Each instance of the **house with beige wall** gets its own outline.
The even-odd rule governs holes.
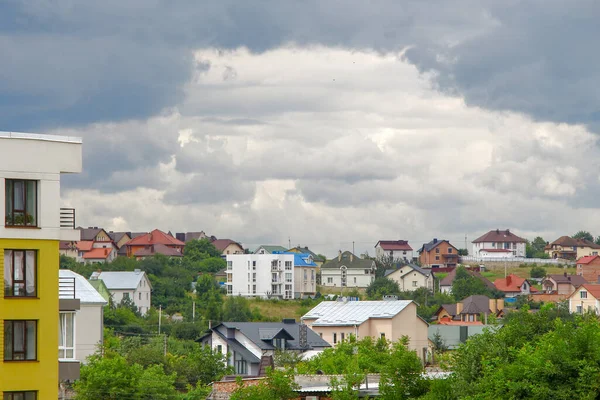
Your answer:
[[[544,252],[554,259],[560,259],[575,260],[587,256],[598,255],[600,250],[600,245],[585,239],[578,239],[567,236],[563,236],[544,247]]]
[[[211,242],[216,249],[221,252],[222,256],[224,257],[228,255],[239,254],[245,254],[245,251],[242,245],[239,243],[229,239],[217,239]]]
[[[570,313],[577,313],[582,314],[586,312],[593,312],[596,314],[600,314],[600,284],[584,284],[577,289],[568,299],[569,309]]]
[[[385,273],[385,277],[398,283],[400,290],[405,291],[413,291],[419,288],[426,288],[430,290],[434,290],[434,275],[431,269],[423,269],[413,264],[409,264],[401,267],[401,268],[394,270],[387,270]]]
[[[302,317],[302,322],[318,334],[326,341],[333,346],[347,339],[352,335],[359,339],[370,336],[374,339],[384,338],[393,342],[400,340],[403,336],[407,336],[409,340],[408,347],[416,352],[421,359],[425,362],[429,348],[428,331],[428,324],[417,315],[417,304],[411,300],[400,300],[392,299],[380,301],[323,301]]]

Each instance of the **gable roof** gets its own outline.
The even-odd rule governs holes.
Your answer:
[[[577,264],[587,264],[593,261],[600,256],[596,255],[589,255],[591,256],[587,256],[581,257],[578,261],[577,259]]]
[[[324,301],[319,304],[302,317],[302,320],[309,319],[316,319],[312,322],[312,326],[338,326],[359,325],[371,318],[384,319],[392,318],[408,307],[414,301],[410,300],[391,300],[389,301],[350,301],[346,302],[340,301]]]
[[[593,249],[600,249],[600,245],[588,240],[584,239],[576,239],[569,236],[561,236],[556,240],[550,243],[549,248],[553,245],[565,246],[574,247],[589,247]]]
[[[296,322],[291,323],[277,322],[224,322],[214,328],[213,331],[220,326],[227,328],[233,328],[238,330],[245,336],[260,348],[264,350],[271,350],[275,348],[272,344],[267,342],[276,336],[285,338],[287,339],[286,348],[293,349],[301,349],[299,341],[300,335],[300,324]],[[311,329],[307,327],[307,343],[309,348],[320,347],[332,347]]]
[[[553,274],[547,275],[547,278],[550,278],[554,280],[557,284],[562,283],[569,283],[575,286],[576,287],[587,283],[587,281],[582,277],[584,276],[576,275],[569,275],[565,274]]]
[[[413,250],[406,240],[379,240],[375,246],[376,247],[379,245],[383,250],[388,251],[393,251],[397,250],[404,251],[411,251]]]
[[[168,234],[163,232],[158,229],[154,229],[153,231],[138,236],[126,243],[126,246],[137,246],[155,244],[162,244],[168,246],[185,246],[185,243],[179,240]]]
[[[102,231],[104,231],[102,228],[94,227],[85,228],[81,227],[76,228],[80,231],[80,237],[82,241],[94,241],[97,235]]]
[[[455,316],[457,315],[457,305],[456,303],[454,304],[442,304],[438,309],[435,314],[437,315],[442,310],[440,309],[444,309],[448,312],[447,313],[454,317]]]
[[[76,249],[76,242],[68,241],[59,241],[59,250],[72,250]]]
[[[83,258],[86,259],[106,259],[110,256],[112,249],[113,248],[94,248],[89,251],[83,254]]]
[[[384,274],[384,278],[390,275],[395,272],[399,271],[405,268],[406,267],[410,267],[410,270],[401,275],[401,277],[405,276],[413,271],[415,271],[425,276],[433,275],[433,271],[430,269],[425,269],[418,266],[414,264],[407,264],[395,269],[386,270]]]
[[[499,290],[505,292],[521,292],[521,287],[526,280],[526,279],[517,276],[513,274],[509,274],[506,278],[499,278],[494,281],[494,286]]]
[[[147,246],[142,249],[138,250],[134,255],[136,257],[143,257],[152,256],[156,254],[160,254],[169,257],[183,257],[183,254],[172,247],[167,246],[159,243],[160,244],[154,244]]]
[[[131,239],[127,232],[108,232],[109,237],[116,243],[117,243],[125,236],[129,237]]]
[[[287,250],[285,247],[276,245],[262,245],[258,247],[252,252],[255,254],[261,249],[264,249],[266,253],[272,254],[275,252],[286,252]]]
[[[293,253],[294,255],[294,266],[297,267],[303,267],[301,266],[310,267],[317,267],[317,265],[314,261],[314,260],[310,254],[304,253]],[[309,261],[310,258],[310,263]]]
[[[489,302],[490,298],[484,295],[473,295],[468,297],[460,302],[464,305],[460,314],[473,314],[490,313]]]
[[[314,260],[319,261],[325,262],[326,260],[325,258],[320,256],[309,249],[307,246],[303,247],[299,245],[297,246],[289,249],[288,251],[293,252],[297,252],[310,254],[313,258]]]
[[[139,285],[140,282],[145,275],[144,271],[137,270],[133,271],[110,271],[104,272],[104,271],[92,273],[90,279],[102,279],[109,290],[113,290],[136,289]],[[149,279],[148,282],[150,284]]]
[[[104,305],[109,304],[88,281],[82,276],[72,271],[64,269],[59,269],[59,278],[74,278],[75,282],[75,298],[80,300],[80,303],[87,304],[95,304]]]
[[[525,243],[526,240],[518,236],[513,233],[508,229],[503,230],[495,229],[497,230],[492,230],[476,239],[471,243],[490,242],[496,242]]]
[[[347,250],[340,255],[324,263],[321,267],[323,269],[338,269],[342,266],[345,266],[350,269],[367,269],[376,268],[375,261],[368,259],[361,259]]]
[[[582,285],[579,289],[585,288],[588,292],[589,293],[597,299],[600,299],[600,284],[593,284],[587,283],[583,285]],[[577,293],[579,291],[576,291],[568,297],[571,297]]]
[[[457,248],[451,244],[448,240],[442,239],[440,240],[436,238],[435,238],[430,241],[430,242],[423,244],[419,250],[418,250],[420,254],[424,251],[428,252],[432,250],[440,244],[444,242],[449,243],[447,244],[455,249]]]
[[[216,249],[222,252],[223,251],[230,245],[233,244],[238,245],[243,251],[243,248],[241,244],[237,242],[230,239],[217,239],[211,242]]]
[[[469,268],[465,270],[472,276],[484,282],[487,287],[492,290],[496,289],[495,285],[490,281],[479,273],[480,272],[470,270]],[[452,286],[454,280],[456,276],[457,268],[455,268],[447,274],[440,282],[439,286]]]
[[[77,242],[76,243],[76,247],[78,251],[90,251],[93,247],[93,241],[79,241]]]

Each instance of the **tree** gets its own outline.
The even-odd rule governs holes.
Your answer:
[[[378,277],[367,287],[366,292],[367,296],[371,299],[381,299],[385,295],[392,295],[399,294],[400,290],[397,282],[384,277]]]
[[[184,258],[186,262],[196,263],[208,258],[221,256],[221,252],[215,248],[215,246],[207,239],[201,239],[199,240],[192,240],[186,243],[184,250]]]
[[[592,242],[594,241],[594,237],[593,236],[590,232],[586,231],[578,231],[577,233],[572,236],[572,238],[577,239],[584,239]]]
[[[269,369],[266,380],[255,385],[249,386],[244,386],[241,379],[238,380],[238,388],[231,394],[230,400],[289,400],[298,397],[296,392],[300,388],[294,381],[292,373],[288,371],[278,371]]]
[[[458,255],[461,256],[468,256],[469,254],[468,249],[464,248],[460,248],[462,249],[458,249]]]
[[[252,312],[249,306],[248,300],[246,298],[239,296],[228,296],[224,304],[223,315],[223,321],[238,322],[244,322],[251,321],[252,317]]]
[[[492,295],[491,290],[487,287],[483,281],[471,275],[462,265],[456,268],[456,275],[452,285],[452,293],[457,300],[461,300],[472,295],[485,295],[490,296]]]
[[[546,269],[540,266],[534,266],[530,271],[530,276],[533,278],[544,278],[546,275]]]
[[[222,270],[226,268],[227,263],[223,258],[219,257],[212,257],[201,260],[198,264],[200,272],[205,272],[214,273]]]
[[[423,372],[423,367],[420,360],[414,351],[408,350],[408,338],[405,337],[393,345],[391,356],[387,364],[383,366],[379,387],[380,393],[380,398],[387,400],[398,400],[418,398],[427,392],[428,385],[422,374]]]

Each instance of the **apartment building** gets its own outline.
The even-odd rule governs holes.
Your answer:
[[[60,181],[62,173],[80,173],[82,168],[82,141],[78,138],[6,132],[0,132],[0,250],[0,273],[5,278],[0,294],[0,358],[0,391],[5,399],[58,399],[59,380],[70,380],[79,376],[78,368],[65,370],[57,359],[57,346],[59,342],[59,310],[66,309],[71,311],[78,306],[76,301],[59,301],[59,241],[80,241],[79,231],[75,230],[75,213],[73,209],[61,208]],[[59,363],[62,371],[59,377]]]
[[[294,280],[294,267],[295,255],[290,253],[281,253],[279,254],[230,254],[226,255],[227,266],[226,269],[227,278],[226,285],[228,295],[237,295],[251,297],[261,297],[265,298],[276,297],[286,299],[290,299],[294,298],[295,289]]]

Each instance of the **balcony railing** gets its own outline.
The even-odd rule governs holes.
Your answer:
[[[75,299],[75,277],[59,277],[59,299]]]
[[[75,213],[75,209],[73,208],[60,208],[60,228],[75,229],[76,225]]]

